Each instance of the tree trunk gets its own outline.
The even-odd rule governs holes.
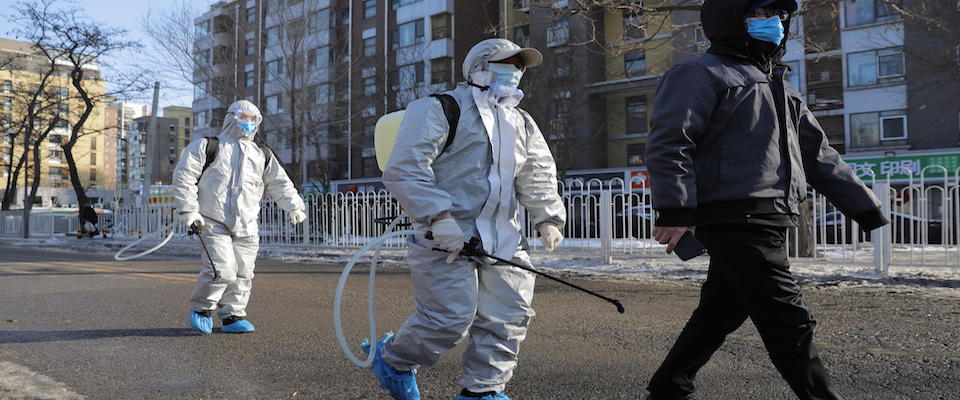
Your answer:
[[[807,199],[799,204],[800,213],[797,232],[797,241],[789,241],[788,246],[788,254],[797,257],[813,257],[815,249],[815,236],[813,224],[813,203],[812,199]]]
[[[0,210],[9,210],[16,199],[19,177],[24,161],[26,157],[21,157],[16,166],[8,175],[6,189],[5,187],[2,203],[0,203]],[[11,153],[11,164],[13,160],[13,156]],[[13,144],[11,142],[11,149],[13,148]]]
[[[93,110],[94,103],[87,92],[82,83],[83,77],[83,73],[82,66],[76,66],[72,74],[72,85],[80,95],[84,103],[84,110],[77,121],[71,129],[71,137],[62,147],[68,166],[71,183],[78,201],[78,208],[88,202],[86,191],[81,182],[72,151],[79,137],[83,127]]]

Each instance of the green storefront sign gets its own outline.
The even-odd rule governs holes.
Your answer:
[[[897,180],[908,179],[912,176],[918,182],[922,174],[925,179],[934,178],[943,178],[945,168],[949,177],[955,177],[957,170],[960,166],[960,152],[951,154],[941,154],[868,158],[843,158],[854,169],[861,178],[867,179],[871,174],[866,170],[871,170],[878,180],[887,179],[888,175],[891,180]],[[939,166],[944,168],[935,167],[925,168],[929,166]]]

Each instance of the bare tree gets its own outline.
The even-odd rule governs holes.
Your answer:
[[[70,178],[79,206],[87,203],[88,199],[77,169],[74,147],[81,137],[101,133],[100,129],[90,129],[86,125],[92,114],[107,101],[145,90],[139,73],[132,76],[120,75],[113,81],[117,88],[112,92],[93,90],[94,84],[102,84],[103,80],[99,71],[95,69],[103,57],[123,50],[140,48],[139,43],[122,39],[126,36],[126,30],[106,27],[85,18],[76,7],[62,6],[55,0],[43,0],[38,2],[19,2],[15,7],[21,27],[17,33],[26,39],[47,58],[48,62],[63,69],[77,95],[77,99],[82,103],[78,109],[60,117],[69,122],[71,133],[67,141],[60,144],[67,162]]]
[[[141,27],[150,40],[150,46],[154,51],[144,53],[148,64],[157,81],[164,82],[165,86],[180,92],[192,92],[198,86],[221,104],[229,104],[242,97],[245,86],[236,73],[227,74],[216,65],[225,65],[231,68],[236,67],[239,50],[239,42],[225,43],[207,52],[200,50],[199,43],[204,40],[208,40],[211,33],[230,32],[238,21],[228,16],[213,19],[210,25],[195,25],[195,19],[205,12],[205,3],[187,0],[172,2],[163,2],[161,6],[149,8],[141,20]]]

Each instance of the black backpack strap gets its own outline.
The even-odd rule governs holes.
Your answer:
[[[263,170],[265,174],[267,168],[275,156],[271,148],[264,143],[260,143],[258,144],[264,156],[264,165]]]
[[[449,130],[446,141],[438,156],[446,151],[452,144],[455,138],[460,116],[460,108],[455,98],[449,94],[431,94],[430,96],[438,99],[442,107],[449,126]]]
[[[219,139],[216,137],[206,137],[205,139],[207,140],[205,148],[205,162],[201,171],[200,177],[198,177],[198,185],[204,171],[209,167],[215,159],[218,152],[219,144]]]

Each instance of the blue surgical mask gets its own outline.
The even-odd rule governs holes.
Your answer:
[[[254,122],[239,121],[238,125],[241,129],[243,131],[244,135],[249,135],[256,131],[258,125]]]
[[[506,85],[515,88],[519,85],[523,72],[515,66],[511,64],[499,63],[492,62],[488,64],[487,70],[496,73],[496,82],[499,84]]]
[[[784,29],[780,17],[775,16],[768,18],[750,18],[746,19],[747,27],[747,31],[750,36],[756,39],[772,43],[779,45],[784,37]]]

